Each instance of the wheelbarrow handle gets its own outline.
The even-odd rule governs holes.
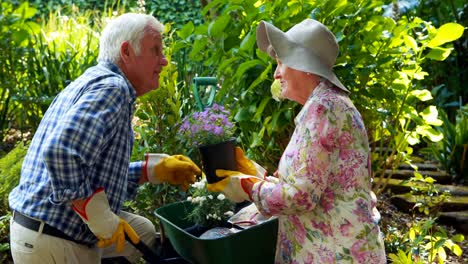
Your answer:
[[[143,254],[143,259],[147,261],[149,263],[155,264],[160,263],[165,263],[165,262],[161,260],[160,256],[157,253],[141,240],[137,243],[133,243],[131,239],[125,233],[125,239]]]

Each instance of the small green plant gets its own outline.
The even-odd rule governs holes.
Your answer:
[[[11,257],[9,253],[10,248],[9,243],[9,225],[11,217],[11,213],[8,213],[8,214],[0,216],[0,263],[12,263]]]
[[[209,228],[216,227],[226,223],[227,219],[233,215],[233,211],[236,204],[229,200],[221,193],[213,193],[208,191],[206,187],[207,185],[206,178],[203,178],[199,181],[194,183],[189,190],[189,195],[186,199],[196,206],[188,216],[188,219],[201,226]]]
[[[431,177],[422,175],[418,172],[414,172],[414,177],[410,178],[409,182],[415,183],[411,187],[411,194],[416,198],[416,202],[413,209],[417,209],[420,213],[424,213],[425,215],[436,214],[440,208],[441,205],[450,197],[450,193],[447,191],[441,192],[435,185],[435,180]]]
[[[452,252],[455,256],[461,256],[462,250],[458,244],[464,240],[464,236],[459,234],[449,237],[445,228],[436,224],[437,214],[442,204],[450,197],[450,193],[446,192],[441,193],[435,184],[435,180],[431,177],[425,176],[415,172],[413,177],[408,181],[413,183],[411,193],[416,199],[411,222],[404,228],[399,230],[393,229],[389,229],[385,238],[387,252],[391,263],[406,264],[433,263],[435,260],[438,263],[444,263],[447,257],[447,250]],[[417,213],[425,215],[425,217],[418,217]]]
[[[435,260],[438,263],[444,263],[447,258],[447,249],[457,256],[462,256],[462,250],[458,244],[464,240],[464,235],[458,234],[449,238],[446,229],[435,224],[435,218],[430,217],[427,219],[413,219],[413,220],[401,241],[401,246],[397,249],[397,253],[390,253],[388,256],[392,263],[399,264],[412,264],[433,263]]]

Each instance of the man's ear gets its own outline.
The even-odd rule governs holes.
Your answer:
[[[121,61],[125,63],[129,62],[130,59],[133,53],[133,51],[132,47],[128,41],[126,41],[122,43],[120,49],[120,53]]]

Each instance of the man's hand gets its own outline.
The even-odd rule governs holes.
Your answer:
[[[170,156],[166,154],[146,154],[146,160],[144,166],[143,172],[148,180],[149,181],[154,184],[166,182],[173,185],[180,185],[185,192],[188,189],[189,185],[195,182],[195,175],[200,175],[202,170],[188,157],[181,155],[176,155]]]
[[[98,243],[98,247],[106,247],[115,243],[117,252],[121,252],[123,250],[125,242],[125,233],[130,238],[133,243],[139,243],[140,239],[138,235],[128,223],[112,212],[106,195],[103,188],[100,188],[90,197],[81,203],[77,202],[73,202],[73,209],[88,226],[93,233],[99,239]]]
[[[253,186],[256,182],[263,181],[256,176],[246,175],[238,171],[220,170],[216,170],[216,175],[219,177],[226,177],[218,182],[207,185],[207,189],[211,192],[220,192],[224,193],[227,198],[232,201],[237,202],[242,202],[248,200],[252,201],[251,195]]]

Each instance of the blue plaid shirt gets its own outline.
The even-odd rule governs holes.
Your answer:
[[[131,122],[136,95],[135,90],[115,64],[102,62],[88,69],[85,73],[64,89],[54,100],[45,114],[35,134],[23,163],[19,185],[10,193],[9,200],[11,209],[41,220],[62,231],[76,240],[94,244],[97,240],[84,223],[72,209],[71,201],[90,197],[97,188],[103,187],[108,197],[111,209],[115,212],[119,212],[125,200],[134,199],[142,169],[142,162],[129,162],[133,143],[133,133]]]

